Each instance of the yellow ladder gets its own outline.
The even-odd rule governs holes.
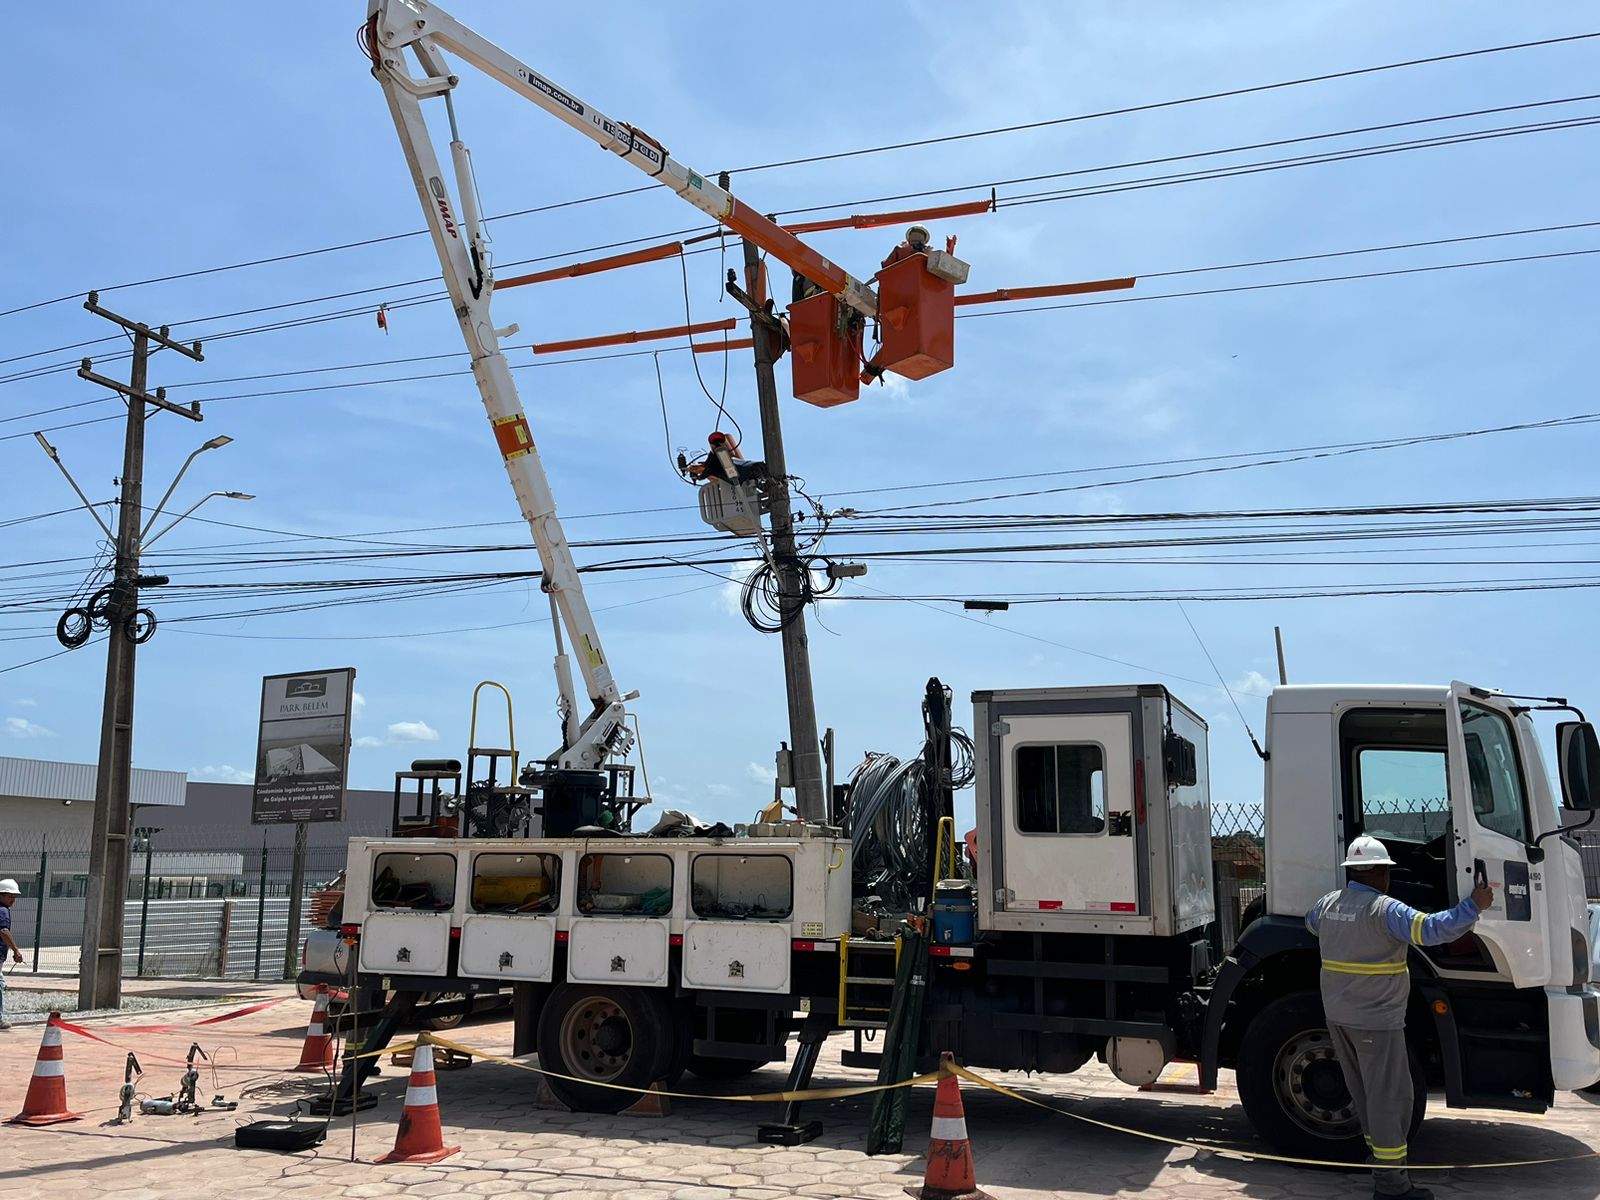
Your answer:
[[[882,1029],[887,1027],[896,982],[902,941],[898,936],[892,941],[853,941],[846,935],[840,939],[838,1013],[840,1027],[851,1028]]]

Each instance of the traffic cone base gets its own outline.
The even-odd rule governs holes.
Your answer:
[[[44,1126],[82,1119],[82,1114],[67,1110],[63,1047],[59,1012],[52,1012],[47,1023],[21,1112],[6,1123],[30,1126]]]
[[[318,985],[313,1013],[310,1019],[296,1072],[328,1072],[334,1067],[335,1059],[332,1035],[326,1032],[327,1013],[329,1006],[329,991],[326,985]]]
[[[638,1117],[661,1118],[671,1115],[671,1106],[668,1097],[663,1094],[663,1081],[657,1081],[633,1103],[621,1111],[623,1115]]]
[[[990,1196],[978,1188],[957,1077],[953,1072],[953,1057],[947,1051],[941,1058],[942,1075],[937,1085],[927,1165],[923,1187],[905,1187],[906,1194],[917,1200],[993,1200]]]
[[[461,1151],[461,1146],[444,1146],[442,1138],[442,1129],[437,1097],[432,1045],[424,1040],[417,1045],[393,1151],[374,1161],[381,1163],[432,1164]]]

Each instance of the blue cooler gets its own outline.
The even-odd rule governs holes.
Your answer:
[[[954,945],[970,945],[975,938],[975,890],[973,882],[962,879],[952,879],[941,882],[936,886],[933,919],[933,936],[935,944]]]

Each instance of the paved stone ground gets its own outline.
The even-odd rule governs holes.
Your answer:
[[[446,1141],[463,1145],[463,1153],[433,1167],[377,1166],[368,1161],[391,1148],[406,1072],[388,1066],[371,1088],[383,1103],[359,1116],[353,1138],[349,1118],[336,1123],[319,1152],[295,1156],[233,1150],[232,1128],[243,1120],[292,1112],[295,1098],[315,1091],[316,1079],[282,1073],[296,1058],[309,1007],[293,999],[264,1012],[226,1023],[161,1033],[103,1033],[116,1047],[68,1035],[66,1049],[69,1102],[87,1113],[84,1121],[45,1129],[5,1128],[0,1134],[0,1200],[84,1200],[114,1196],[124,1200],[280,1200],[294,1192],[316,1200],[528,1194],[584,1200],[774,1200],[794,1196],[892,1200],[921,1179],[933,1095],[919,1088],[909,1105],[907,1154],[869,1158],[864,1153],[866,1098],[811,1105],[808,1115],[826,1123],[822,1139],[797,1149],[758,1146],[751,1133],[772,1107],[701,1100],[677,1101],[667,1119],[604,1117],[538,1108],[532,1103],[535,1075],[487,1062],[438,1076]],[[1364,1176],[1247,1162],[1100,1129],[970,1087],[963,1090],[980,1183],[999,1200],[1137,1195],[1164,1200],[1240,1196],[1263,1200],[1319,1200],[1371,1194]],[[1098,1069],[1063,1080],[1003,1076],[1009,1085],[1087,1116],[1172,1137],[1246,1145],[1255,1144],[1231,1087],[1212,1097],[1135,1094]],[[1600,1145],[1600,1113],[1583,1097],[1567,1096],[1544,1118],[1464,1116],[1437,1110],[1413,1146],[1418,1160],[1463,1162],[1572,1156]],[[202,1098],[219,1091],[244,1101],[239,1112],[175,1118],[139,1117],[128,1127],[111,1126],[126,1047],[137,1051],[146,1069],[142,1090],[160,1096],[176,1088],[183,1052],[195,1037],[215,1057],[219,1071],[202,1079]],[[1579,1200],[1600,1195],[1600,1161],[1592,1159],[1532,1168],[1432,1173],[1425,1179],[1443,1197],[1548,1196]],[[37,1025],[0,1036],[0,1107],[7,1116],[19,1106],[37,1047]],[[498,1019],[467,1025],[456,1038],[494,1052],[509,1052],[510,1022]],[[860,1080],[864,1075],[838,1067],[838,1042],[826,1051],[816,1082]],[[781,1088],[784,1073],[769,1069],[736,1086],[751,1091]],[[217,1014],[210,1006],[177,1015],[190,1021]],[[685,1090],[734,1090],[697,1085],[690,1077]]]

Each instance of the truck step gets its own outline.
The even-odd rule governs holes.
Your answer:
[[[842,1027],[851,1028],[883,1030],[887,1028],[887,1021],[875,1021],[857,1018],[849,1018],[841,1022]]]
[[[853,976],[846,976],[845,983],[853,984],[871,985],[893,987],[896,981],[893,977],[873,976]]]

